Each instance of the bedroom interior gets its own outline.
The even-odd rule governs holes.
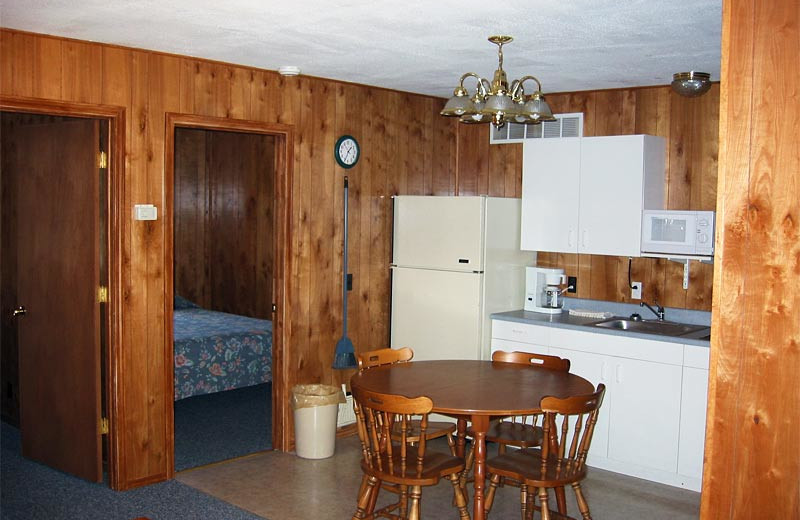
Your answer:
[[[272,290],[274,262],[273,217],[275,162],[275,137],[271,135],[206,129],[176,127],[174,150],[174,243],[175,459],[176,472],[195,466],[270,448],[272,444],[271,431],[261,430],[271,423],[271,414],[272,312]],[[238,428],[232,434],[244,438],[239,442],[230,442],[209,415],[215,415],[216,421],[253,426]],[[201,431],[193,417],[207,417]]]

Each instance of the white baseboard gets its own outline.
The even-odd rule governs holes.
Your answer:
[[[593,467],[643,479],[664,484],[687,489],[698,492],[701,491],[702,478],[698,478],[640,466],[626,462],[622,462],[602,457],[594,457],[590,454],[587,460],[587,465]]]

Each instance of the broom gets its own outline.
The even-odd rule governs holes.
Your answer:
[[[333,366],[334,369],[342,369],[357,368],[357,364],[354,352],[354,347],[352,342],[347,336],[347,284],[348,262],[348,177],[344,176],[344,230],[343,234],[344,238],[343,261],[343,334],[337,343],[334,357]]]

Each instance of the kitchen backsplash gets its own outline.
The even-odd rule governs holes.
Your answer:
[[[595,311],[611,312],[616,316],[629,316],[634,313],[638,313],[645,319],[655,319],[656,317],[650,310],[637,304],[622,303],[616,302],[567,297],[564,300],[564,313],[571,309],[579,309]],[[678,308],[665,307],[665,320],[669,321],[692,324],[710,326],[711,320],[711,312]],[[654,302],[648,302],[652,306],[655,308]]]

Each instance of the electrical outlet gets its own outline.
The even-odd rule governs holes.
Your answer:
[[[640,300],[642,297],[642,282],[634,281],[630,283],[632,287],[631,290],[631,298]]]
[[[570,293],[576,293],[577,291],[577,277],[571,276],[570,277],[569,275],[567,284],[568,286],[567,292]]]

